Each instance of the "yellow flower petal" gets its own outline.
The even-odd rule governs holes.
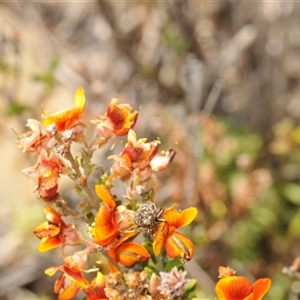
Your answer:
[[[198,212],[197,208],[193,207],[191,207],[182,211],[181,214],[180,218],[177,224],[178,226],[177,228],[186,226],[187,225],[191,223],[195,218]]]
[[[46,128],[49,124],[55,123],[58,131],[63,131],[76,125],[78,122],[79,117],[83,114],[85,105],[85,97],[83,88],[79,88],[76,90],[75,95],[75,107],[68,109],[62,110],[52,114],[49,114],[45,119],[43,123],[43,124]]]
[[[51,276],[53,276],[59,269],[59,267],[52,267],[48,268],[44,271],[46,275]]]
[[[85,99],[86,101],[84,89],[82,87],[78,87],[75,93],[75,107],[78,107],[83,108],[85,105]]]

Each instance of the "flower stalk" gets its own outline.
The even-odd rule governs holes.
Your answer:
[[[86,194],[87,197],[90,201],[92,206],[96,209],[97,207],[97,201],[94,195],[87,184],[87,179],[86,181],[85,175],[82,174],[79,166],[78,161],[75,160],[70,150],[70,143],[65,144],[62,139],[59,132],[56,129],[55,134],[55,138],[60,145],[64,146],[64,148],[63,152],[64,156],[70,163],[74,172],[76,175],[76,183],[83,189]]]

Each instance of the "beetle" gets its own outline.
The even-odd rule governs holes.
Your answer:
[[[134,217],[134,221],[139,228],[144,229],[147,231],[148,236],[152,239],[153,239],[153,231],[156,227],[158,225],[163,222],[166,222],[166,220],[162,218],[164,212],[164,208],[157,208],[155,204],[151,201],[149,200],[143,204],[136,212]]]

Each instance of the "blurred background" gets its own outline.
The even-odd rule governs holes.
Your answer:
[[[146,1],[136,2],[124,1],[64,2],[1,2],[0,7],[0,109],[1,114],[0,181],[0,299],[55,299],[53,284],[55,279],[44,275],[45,268],[62,263],[57,251],[40,255],[36,249],[40,241],[32,233],[33,229],[44,221],[43,204],[32,192],[33,182],[21,175],[21,170],[32,165],[33,161],[16,147],[14,130],[20,133],[25,131],[25,125],[28,118],[40,119],[42,106],[52,112],[72,106],[75,89],[83,85],[87,95],[86,121],[105,113],[107,105],[112,97],[116,97],[136,108],[140,108],[140,115],[135,129],[139,137],[146,137],[151,140],[159,136],[162,141],[161,149],[175,148],[178,152],[171,166],[159,174],[158,204],[177,202],[181,208],[196,206],[199,211],[197,218],[187,232],[194,242],[196,249],[194,259],[185,266],[190,276],[198,279],[198,299],[215,299],[214,288],[220,265],[229,266],[253,281],[260,277],[270,277],[273,283],[266,299],[299,299],[300,281],[283,274],[282,269],[300,255],[300,124],[300,2],[242,1]],[[98,164],[104,163],[105,153],[96,157]]]

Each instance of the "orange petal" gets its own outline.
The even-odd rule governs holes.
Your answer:
[[[65,223],[57,212],[57,211],[52,208],[51,206],[47,205],[45,205],[44,210],[46,217],[47,221],[49,221],[51,223],[58,225],[62,225],[66,226],[66,224]]]
[[[74,298],[77,294],[79,292],[79,288],[76,284],[75,282],[70,282],[70,283],[58,296],[58,300],[69,300],[74,299]]]
[[[101,272],[97,272],[97,277],[92,280],[92,281],[86,289],[83,289],[84,293],[88,296],[88,300],[102,300],[107,299],[104,289],[105,287],[105,280],[104,276]]]
[[[129,161],[130,163],[133,162],[137,161],[139,158],[139,156],[138,149],[134,147],[131,145],[127,145],[122,152],[121,157],[124,157],[126,161],[125,162],[125,166],[127,166],[127,162]]]
[[[116,125],[114,131],[117,136],[122,136],[126,135],[131,128],[135,125],[138,115],[138,113],[136,112],[132,114],[131,114],[127,120],[122,124],[121,123]]]
[[[114,245],[114,248],[116,248],[130,238],[136,235],[141,231],[137,230],[135,231],[129,232],[122,235],[122,237],[118,240],[117,244]]]
[[[261,300],[262,298],[266,293],[269,289],[271,285],[271,279],[267,278],[260,278],[262,279],[258,279],[253,285],[254,300]]]
[[[55,123],[58,131],[63,131],[77,124],[77,120],[83,112],[83,110],[81,107],[77,107],[71,109],[59,111],[59,112],[46,116],[48,117],[44,120],[43,124],[46,128],[49,124]]]
[[[111,273],[115,273],[120,272],[119,268],[117,268],[109,259],[107,262]],[[115,261],[118,259],[114,260],[116,259],[113,260]],[[117,265],[118,267],[118,264]]]
[[[97,195],[105,204],[111,208],[114,208],[116,205],[114,198],[109,190],[105,187],[102,185],[99,184],[95,185],[95,190]]]
[[[123,243],[118,247],[116,251],[118,259],[118,263],[119,262],[124,265],[124,266],[129,267],[138,262],[141,262],[146,260],[150,258],[150,255],[146,249],[141,245],[137,243],[133,242],[126,242],[124,243]]]
[[[114,124],[114,130],[115,134],[119,136],[126,135],[131,128],[133,127],[137,119],[138,114],[137,112],[131,113],[130,114],[131,107],[127,104],[122,104],[118,105],[118,99],[115,98],[111,100],[109,107],[107,111],[107,117],[111,119]]]
[[[159,226],[158,232],[153,243],[153,250],[155,255],[158,256],[160,253],[163,246],[166,242],[169,236],[169,232],[170,232],[168,223],[166,222],[162,222]]]
[[[70,268],[65,265],[64,266],[64,273],[65,277],[69,278],[71,281],[76,283],[76,285],[82,289],[83,288],[87,288],[87,287],[89,283],[83,276],[81,272],[82,271],[73,271],[72,268]]]
[[[52,249],[57,247],[62,244],[62,240],[60,236],[56,236],[54,237],[46,237],[42,238],[40,244],[38,248],[38,251],[43,252],[48,251]]]
[[[63,290],[64,287],[65,277],[63,273],[62,272],[55,282],[54,287],[54,292],[57,293],[58,293]]]
[[[223,278],[218,281],[215,288],[216,293],[218,297],[218,300],[243,300],[247,297],[250,297],[247,299],[251,300],[249,299],[253,298],[248,296],[253,296],[252,291],[252,286],[250,282],[244,277],[238,276],[231,276],[229,277]]]
[[[126,110],[119,107],[117,103],[119,102],[119,99],[115,98],[113,98],[110,102],[107,112],[107,116],[113,121],[121,121],[125,119],[126,117],[126,112],[128,112],[128,109]]]
[[[116,209],[114,208],[112,209],[107,206],[103,205],[102,205],[99,210],[96,216],[95,226],[96,230],[97,228],[111,226],[116,227],[115,217]]]
[[[177,210],[175,208],[179,205],[176,203],[170,207],[165,209],[162,217],[165,219],[173,231],[176,229],[177,220],[180,215],[179,216],[179,212],[175,211]]]
[[[186,226],[187,225],[191,223],[195,218],[198,212],[197,208],[193,207],[189,207],[191,208],[184,209],[184,210],[180,212],[180,217],[177,223],[177,228]]]
[[[166,251],[168,256],[172,258],[180,257],[186,259],[184,260],[189,260],[193,257],[194,253],[194,247],[192,241],[184,235],[175,231],[168,239],[166,243]]]
[[[98,233],[93,237],[93,241],[99,245],[101,246],[105,246],[115,240],[118,235],[118,230],[112,231],[110,227],[106,227],[108,228],[101,228],[99,231],[99,228],[96,232]]]
[[[154,153],[154,147],[148,149],[148,145],[150,144],[137,144],[134,148],[135,153],[136,155],[136,159],[134,160],[132,159],[133,162],[137,162],[142,163],[149,164],[151,159],[155,154],[153,156],[152,153]],[[156,147],[156,151],[157,153],[158,146]]]
[[[170,227],[174,227],[174,229],[186,226],[192,222],[196,216],[198,212],[196,208],[195,207],[191,207],[180,212],[179,212],[174,209],[169,209],[164,211],[163,218],[169,223]]]
[[[164,213],[165,211],[165,213],[170,211],[174,211],[175,209],[178,205],[179,204],[175,203],[170,207],[165,209]]]
[[[121,177],[122,178],[127,176],[130,175],[131,171],[131,161],[130,157],[126,154],[125,154],[121,156],[114,156],[109,158],[114,158],[116,161],[113,165],[111,169],[111,172],[116,175]]]
[[[96,222],[94,227],[91,232],[94,236],[93,238],[94,242],[102,246],[104,246],[108,244],[114,240],[117,236],[119,232],[118,228],[118,224],[116,224],[115,219],[115,213],[116,213],[115,209],[111,210],[110,208],[106,206],[102,206],[97,214],[96,218]]]
[[[56,236],[61,232],[61,228],[59,226],[52,224],[48,224],[50,223],[46,222],[35,228],[34,233],[37,237],[41,239],[45,237],[52,237]]]
[[[45,127],[53,123],[57,123],[56,124],[58,131],[63,131],[77,124],[77,119],[81,116],[84,111],[85,100],[84,91],[82,88],[78,88],[75,93],[75,107],[68,109],[62,110],[52,114],[48,115],[44,121],[43,124]]]

